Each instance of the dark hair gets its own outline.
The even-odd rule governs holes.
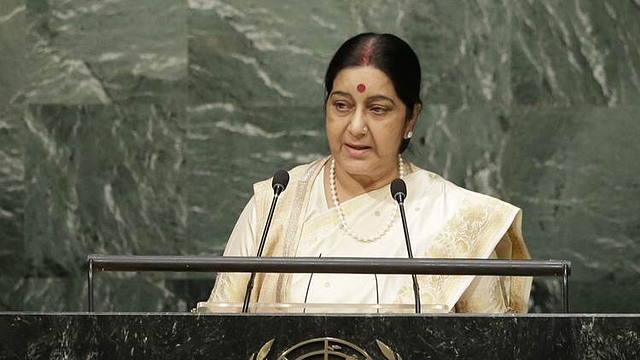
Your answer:
[[[414,51],[405,41],[394,35],[390,34],[362,33],[349,39],[340,46],[330,62],[325,75],[325,104],[332,89],[335,78],[339,72],[345,68],[363,66],[372,66],[384,72],[391,80],[398,96],[407,108],[406,121],[413,116],[414,105],[421,104],[420,96],[421,82],[421,70],[418,58]],[[408,145],[410,139],[403,139],[400,152],[404,151]]]

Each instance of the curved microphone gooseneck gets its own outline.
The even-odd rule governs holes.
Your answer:
[[[413,259],[412,248],[410,240],[404,206],[404,200],[407,195],[407,190],[405,182],[401,178],[397,178],[392,181],[390,188],[392,197],[395,199],[398,204],[401,216],[404,233],[405,241],[409,259]],[[415,313],[421,313],[421,306],[419,285],[415,274],[412,274],[413,287],[415,303]]]
[[[273,175],[272,186],[274,193],[273,198],[259,246],[256,256],[261,258],[266,241],[268,231],[270,227],[278,197],[287,187],[289,180],[289,175],[287,171],[283,170],[279,170]],[[256,272],[252,272],[246,288],[245,297],[242,310],[243,313],[247,314],[251,295],[254,285]]]

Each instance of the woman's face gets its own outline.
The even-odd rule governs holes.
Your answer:
[[[334,80],[332,89],[326,104],[326,132],[331,153],[336,161],[336,171],[346,172],[351,176],[366,181],[387,183],[398,176],[398,155],[401,142],[408,132],[413,129],[419,108],[415,109],[413,119],[406,120],[407,109],[396,93],[391,79],[379,69],[370,66],[346,68],[340,71]]]

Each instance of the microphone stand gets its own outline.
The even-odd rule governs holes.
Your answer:
[[[398,202],[403,227],[406,246],[409,259],[414,259],[408,230],[408,229],[404,205],[404,199],[406,196],[406,185],[403,180],[398,178],[393,181],[391,186],[393,198]],[[412,278],[414,295],[415,311],[417,314],[421,313],[421,305],[419,284],[418,283],[416,274],[411,274]]]
[[[419,296],[420,292],[416,274],[411,274],[413,283],[414,296],[415,300],[415,313],[421,313],[421,301]],[[409,259],[414,259],[412,252],[409,236],[407,225],[403,226],[404,230],[405,240]],[[404,206],[403,202],[399,202],[400,212],[403,224],[406,224],[406,218]]]
[[[277,201],[281,192],[285,189],[288,183],[289,179],[288,173],[282,170],[278,170],[274,176],[273,185],[274,193],[271,205],[262,235],[256,257],[261,257],[263,252],[264,247],[275,209]],[[252,272],[246,288],[245,296],[242,309],[242,313],[247,313],[251,295],[254,285],[256,273]]]

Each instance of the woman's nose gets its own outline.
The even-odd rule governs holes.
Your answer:
[[[361,136],[367,133],[368,129],[366,124],[366,120],[364,115],[361,111],[357,110],[353,114],[350,120],[348,127],[349,132],[356,136]]]

